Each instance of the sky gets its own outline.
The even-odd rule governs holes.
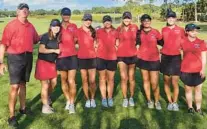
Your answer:
[[[124,5],[125,2],[124,1],[110,0],[0,0],[0,9],[4,9],[15,10],[18,4],[22,2],[28,3],[28,6],[29,4],[31,10],[40,9],[60,9],[64,7],[68,7],[72,9],[90,9],[91,7],[100,6],[109,7],[116,6],[120,6]]]

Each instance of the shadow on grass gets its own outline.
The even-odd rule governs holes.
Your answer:
[[[48,123],[48,127],[51,127],[55,129],[64,128],[76,128],[76,126],[72,127],[69,127],[68,122],[73,123],[72,121],[76,122],[76,120],[81,121],[77,128],[86,129],[98,129],[102,128],[107,129],[146,129],[153,128],[168,129],[182,127],[186,127],[182,123],[187,122],[183,118],[185,111],[177,112],[168,112],[164,106],[162,111],[150,110],[146,108],[146,105],[143,105],[143,97],[146,97],[143,89],[141,75],[137,68],[135,77],[136,81],[135,95],[134,98],[137,105],[133,108],[126,109],[122,109],[121,105],[114,105],[114,107],[109,109],[105,109],[101,107],[101,102],[100,100],[101,96],[99,91],[96,92],[97,103],[97,107],[94,109],[84,109],[85,102],[81,79],[80,72],[78,71],[76,76],[77,88],[77,93],[76,102],[79,107],[77,107],[77,114],[73,117],[66,115],[60,115],[65,113],[61,107],[59,112],[58,110],[58,115],[52,115],[44,118],[47,118],[42,120],[43,122]],[[29,128],[31,124],[35,121],[36,122],[38,118],[44,117],[41,112],[41,97],[39,94],[28,103],[28,107],[33,107],[34,112],[34,116],[28,116],[22,117],[18,113],[18,119],[21,119],[19,129]],[[52,95],[52,100],[57,101],[62,103],[62,99],[60,100],[58,99],[62,94],[60,79],[59,76],[57,86]],[[119,87],[120,79],[118,70],[115,75],[115,82],[114,97],[120,98],[121,87]],[[183,87],[180,87],[179,102],[182,108],[185,104],[184,98],[183,100],[184,95],[184,91]],[[165,96],[163,85],[162,76],[160,73],[160,78],[161,96],[166,99],[166,94]],[[198,121],[201,120],[197,117],[188,117],[187,120],[190,121]],[[133,118],[129,115],[130,113],[134,116]],[[193,123],[189,128],[194,126]],[[133,115],[133,113],[137,113],[137,115]],[[169,117],[171,119],[165,119]]]
[[[41,109],[42,105],[41,100],[41,95],[40,93],[35,97],[28,103],[27,104],[26,106],[30,108],[32,107],[32,115],[23,116],[19,113],[18,112],[17,119],[20,120],[22,116],[23,118],[24,116],[23,121],[22,119],[19,123],[19,127],[18,127],[19,129],[28,128],[32,122],[36,119],[41,117]],[[52,101],[55,102],[62,94],[60,80],[60,76],[58,76],[57,85],[53,92],[51,96]]]
[[[119,125],[118,129],[145,129],[145,125],[141,123],[140,122],[140,121],[134,118],[126,118],[128,119],[124,119],[120,121],[120,125]]]

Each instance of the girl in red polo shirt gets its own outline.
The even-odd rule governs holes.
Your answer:
[[[65,110],[69,110],[69,114],[75,113],[75,105],[74,105],[76,93],[76,86],[75,81],[76,71],[78,67],[77,52],[75,46],[75,31],[77,30],[77,26],[74,24],[70,22],[71,12],[72,11],[68,8],[64,8],[61,10],[62,24],[61,33],[61,37],[60,48],[61,52],[57,60],[57,68],[60,72],[61,78],[61,84],[62,90],[67,101],[66,103]]]
[[[159,31],[151,27],[151,18],[149,15],[145,14],[141,16],[141,26],[140,30],[137,31],[137,43],[139,46],[137,56],[138,57],[137,66],[138,67],[140,68],[143,79],[143,84],[146,96],[148,103],[147,102],[148,108],[154,108],[154,105],[157,110],[161,110],[161,106],[159,100],[160,95],[159,86],[159,78],[160,64],[159,51],[157,45],[161,43],[162,37]],[[154,94],[154,96],[155,102],[151,100],[150,86],[151,84]]]
[[[121,26],[117,28],[117,29],[119,36],[119,43],[117,53],[118,66],[119,66],[121,78],[121,85],[123,96],[124,97],[122,107],[134,106],[134,100],[133,100],[135,85],[135,63],[137,58],[136,57],[136,50],[137,52],[136,45],[136,33],[138,29],[137,25],[131,23],[132,21],[132,16],[130,12],[124,12],[123,15],[123,21]],[[130,96],[129,100],[127,97],[127,93],[128,87],[127,85],[129,79],[130,87]]]
[[[40,80],[42,87],[41,93],[41,97],[43,105],[42,109],[42,113],[47,114],[55,113],[52,107],[49,105],[51,105],[51,101],[49,97],[57,83],[57,78],[56,65],[55,63],[59,53],[60,53],[59,46],[59,39],[60,33],[59,35],[61,23],[60,22],[58,19],[53,19],[51,22],[50,27],[48,33],[44,34],[41,38],[40,42],[38,58],[36,66],[35,78],[39,80]]]
[[[91,26],[92,22],[92,15],[90,14],[84,14],[83,18],[83,22],[82,26],[78,29],[76,33],[76,37],[78,42],[79,47],[78,52],[78,63],[81,74],[83,90],[86,98],[87,100],[85,106],[87,108],[95,108],[96,106],[95,99],[96,85],[95,81],[96,73],[96,59],[95,44],[95,40],[96,34],[95,29]],[[90,97],[89,94],[89,90],[90,92]]]
[[[97,46],[98,44],[97,53],[97,69],[99,72],[99,84],[102,97],[102,106],[105,107],[112,107],[113,105],[113,98],[112,100],[113,95],[114,83],[114,78],[115,72],[117,68],[117,63],[116,48],[116,44],[118,44],[118,34],[115,28],[113,28],[112,23],[112,18],[109,16],[107,15],[103,17],[103,21],[104,27],[97,30]],[[106,96],[106,92],[108,92],[108,97]],[[107,101],[107,97],[108,99],[108,104]],[[107,82],[107,87],[106,85]]]
[[[190,113],[194,113],[193,102],[193,97],[192,93],[194,89],[195,91],[195,98],[196,112],[202,115],[203,115],[203,113],[201,109],[202,97],[202,87],[203,83],[205,80],[206,57],[206,55],[207,47],[205,42],[196,37],[197,33],[198,33],[197,30],[201,28],[194,24],[187,24],[185,28],[187,36],[187,37],[182,40],[182,44],[181,44],[183,51],[184,55],[183,56],[183,60],[181,66],[181,79],[182,81],[185,85],[185,94],[188,106],[188,112]]]
[[[171,10],[169,10],[167,14],[167,26],[162,29],[162,34],[164,42],[164,44],[161,50],[162,55],[161,58],[161,68],[160,70],[162,74],[163,72],[164,78],[164,85],[165,93],[166,93],[169,104],[168,103],[167,109],[171,111],[178,111],[179,109],[178,103],[177,103],[179,92],[179,87],[178,83],[180,74],[181,60],[180,46],[182,38],[185,37],[184,29],[176,25],[176,13]],[[173,96],[171,96],[171,90],[170,86],[172,82],[173,90]]]

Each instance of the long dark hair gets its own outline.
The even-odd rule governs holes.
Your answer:
[[[88,27],[91,33],[92,38],[94,38],[95,40],[96,36],[96,31],[91,25]]]
[[[61,28],[60,26],[60,30],[56,35],[56,37],[54,37],[51,27],[51,25],[48,30],[49,40],[52,40],[57,39],[58,43],[61,41]]]

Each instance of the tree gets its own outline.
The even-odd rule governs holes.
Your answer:
[[[73,14],[79,15],[80,13],[81,15],[81,11],[77,9],[75,10],[73,10]]]

